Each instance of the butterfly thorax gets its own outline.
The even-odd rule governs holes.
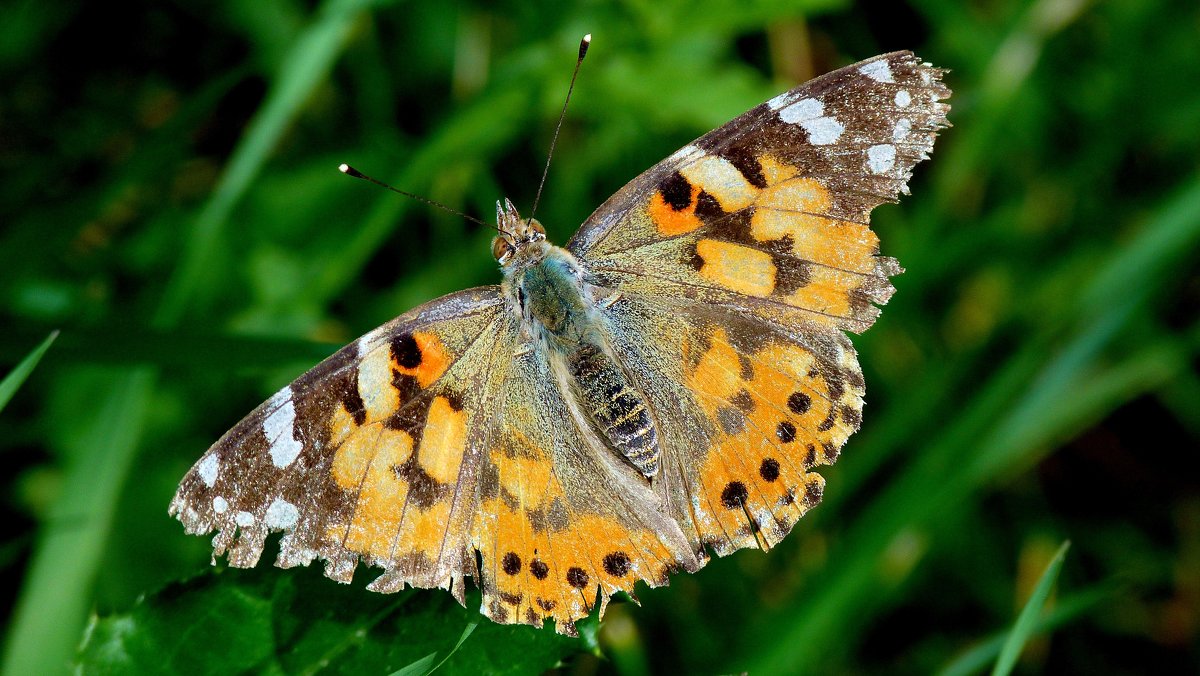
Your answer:
[[[496,246],[504,275],[502,291],[514,312],[518,313],[532,350],[538,350],[544,355],[564,392],[603,442],[626,459],[646,478],[652,478],[658,473],[659,461],[658,433],[642,393],[635,387],[615,356],[606,336],[604,317],[589,292],[584,267],[569,251],[545,242],[544,231],[538,223],[526,233],[528,239],[506,238]],[[520,226],[509,219],[509,227]]]

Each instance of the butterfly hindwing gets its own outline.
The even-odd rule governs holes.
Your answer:
[[[858,428],[864,389],[856,355],[844,333],[818,323],[797,326],[777,325],[683,297],[672,298],[625,293],[606,310],[611,339],[636,383],[647,390],[663,448],[664,466],[656,480],[660,498],[689,537],[702,561],[706,547],[723,556],[743,547],[771,548],[786,536],[798,518],[821,500],[825,483],[816,466],[834,463],[845,440]],[[642,340],[649,334],[659,340]]]
[[[495,417],[482,451],[480,503],[471,538],[482,558],[483,612],[497,622],[521,622],[538,626],[550,618],[561,633],[574,633],[574,621],[586,616],[599,598],[601,609],[616,591],[633,592],[635,582],[645,581],[654,586],[665,584],[668,572],[700,568],[689,539],[642,476],[591,434],[579,406],[564,395],[545,352],[531,349],[513,357],[503,387],[491,404]]]

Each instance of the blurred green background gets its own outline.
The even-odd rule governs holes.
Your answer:
[[[798,81],[880,52],[906,48],[951,71],[952,122],[901,204],[874,213],[884,250],[908,268],[880,322],[857,340],[869,387],[863,428],[827,475],[826,501],[769,555],[746,550],[612,608],[576,642],[525,627],[479,626],[442,669],[536,671],[555,665],[570,673],[730,672],[977,673],[993,664],[1000,641],[1062,540],[1073,542],[1039,634],[1025,646],[1018,672],[1134,673],[1200,671],[1200,274],[1200,5],[1192,1],[1086,0],[691,2],[474,3],[259,0],[102,3],[18,0],[4,4],[0,46],[0,357],[5,374],[55,329],[62,333],[0,415],[4,474],[5,669],[11,673],[132,671],[391,672],[432,653],[441,660],[479,615],[457,610],[442,591],[383,597],[326,581],[315,571],[209,569],[209,540],[187,536],[165,510],[178,481],[201,452],[261,400],[336,348],[420,302],[460,288],[498,281],[484,231],[458,218],[337,174],[340,161],[490,221],[497,197],[531,205],[581,34],[594,33],[538,215],[560,244],[609,193],[684,143]]]

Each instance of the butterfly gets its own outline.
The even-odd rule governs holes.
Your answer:
[[[510,202],[498,203],[493,253],[502,271],[502,284],[456,292],[409,311],[343,348],[264,402],[210,448],[184,478],[169,508],[191,534],[215,532],[213,558],[226,554],[231,567],[256,566],[269,533],[282,530],[276,565],[286,568],[323,560],[327,577],[347,584],[361,561],[383,570],[367,587],[386,594],[410,587],[448,589],[465,605],[465,577],[482,588],[482,613],[498,623],[554,624],[558,632],[575,635],[575,622],[641,581],[660,587],[673,573],[698,571],[713,554],[775,546],[821,498],[825,484],[818,467],[834,463],[845,441],[860,425],[865,381],[847,333],[867,330],[894,291],[889,278],[903,271],[895,259],[879,255],[878,239],[868,225],[871,210],[905,192],[914,165],[927,158],[949,110],[942,70],[897,51],[847,66],[784,92],[680,149],[626,185],[593,213],[564,248],[550,244],[539,221],[521,217]]]

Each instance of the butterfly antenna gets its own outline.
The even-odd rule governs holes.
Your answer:
[[[367,175],[344,163],[338,167],[341,172],[352,177],[365,180],[401,195],[412,198],[461,217],[469,221],[487,228],[495,229],[505,234],[510,234],[495,225],[489,224],[477,218],[468,215],[436,201],[398,189],[384,182]]]
[[[528,220],[532,222],[540,201],[561,127],[564,120],[575,82],[582,63],[590,46],[591,34],[589,33],[583,37],[579,45],[577,61],[574,68],[569,87],[558,121],[555,128],[544,169]]]

